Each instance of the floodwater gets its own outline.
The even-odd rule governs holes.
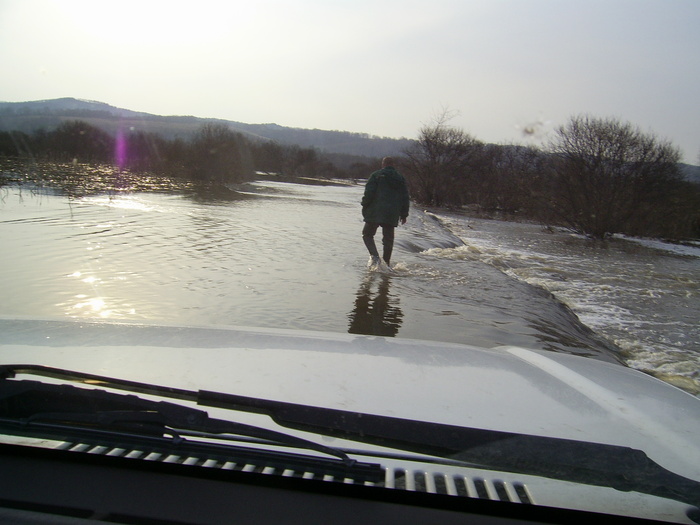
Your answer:
[[[361,185],[311,185],[262,180],[204,196],[190,189],[100,192],[78,197],[36,186],[0,185],[1,290],[0,316],[113,320],[197,326],[252,326],[354,333],[463,343],[487,347],[514,345],[622,362],[653,374],[696,394],[700,393],[700,248],[684,248],[617,238],[603,244],[531,224],[483,220],[412,208],[407,225],[397,228],[392,275],[367,270],[368,257],[361,239]]]

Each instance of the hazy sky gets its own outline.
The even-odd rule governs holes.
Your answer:
[[[681,147],[686,161],[698,164],[700,153],[700,0],[289,0],[208,1],[0,0],[0,101],[20,101],[73,97],[105,102],[115,106],[162,115],[188,115],[307,128],[346,130],[393,137],[416,137],[419,128],[447,109],[455,114],[450,123],[487,142],[501,143],[539,141],[575,113],[626,120]],[[534,123],[538,132],[533,139],[522,132]]]

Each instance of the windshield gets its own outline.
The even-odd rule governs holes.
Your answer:
[[[696,102],[699,6],[687,1],[595,2],[574,5],[545,2],[285,2],[123,3],[11,1],[0,4],[0,64],[7,73],[0,81],[0,290],[0,365],[46,366],[114,379],[340,411],[434,425],[433,431],[397,426],[422,441],[400,451],[476,465],[474,454],[457,447],[444,454],[437,428],[467,428],[637,450],[668,471],[696,483],[700,478],[700,452],[695,441],[700,403],[700,157]],[[210,416],[292,435],[335,460],[358,447],[390,448],[403,440],[377,433],[373,439],[284,423],[269,416],[213,412]],[[530,468],[498,459],[488,468],[585,483],[588,477],[553,476],[558,464]],[[71,383],[70,378],[31,377],[32,382]]]

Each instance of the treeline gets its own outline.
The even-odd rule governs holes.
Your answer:
[[[543,148],[486,144],[459,129],[447,125],[447,117],[420,129],[417,140],[405,150],[400,166],[409,183],[412,199],[422,205],[460,209],[508,219],[526,219],[559,226],[600,239],[615,233],[682,240],[700,238],[700,185],[683,180],[680,169],[680,151],[669,143],[618,120],[579,116],[557,129],[553,139]],[[284,180],[299,178],[363,179],[379,167],[379,159],[339,154],[320,154],[316,149],[284,145],[265,139],[253,139],[222,124],[205,123],[191,139],[166,139],[157,134],[124,130],[114,136],[82,121],[67,121],[52,131],[20,132],[0,132],[0,156],[28,158],[37,161],[109,164],[133,173],[152,173],[215,186],[254,180],[261,173],[274,174]]]
[[[669,143],[619,120],[577,116],[557,129],[553,139],[542,148],[491,145],[483,143],[462,130],[447,125],[447,118],[439,118],[434,124],[423,127],[415,144],[406,151],[403,169],[409,182],[412,199],[429,206],[461,208],[486,214],[536,220],[545,224],[563,226],[575,232],[601,239],[616,233],[681,240],[700,238],[700,185],[683,180],[680,169],[681,152]]]
[[[132,172],[147,172],[185,178],[191,181],[220,184],[239,183],[255,179],[258,172],[273,173],[283,177],[363,178],[372,167],[363,159],[345,155],[322,155],[314,149],[283,145],[265,140],[254,140],[221,124],[204,124],[190,140],[164,138],[157,134],[126,130],[119,131],[114,136],[81,120],[65,122],[52,131],[39,130],[29,134],[16,131],[0,133],[0,156],[32,158],[37,161],[95,163],[107,163]]]

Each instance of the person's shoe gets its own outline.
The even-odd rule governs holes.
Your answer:
[[[393,274],[397,273],[395,269],[387,262],[386,261],[382,261],[383,263],[383,269],[386,273]]]
[[[381,263],[381,258],[380,260],[379,256],[370,255],[370,257],[367,265],[369,269],[370,268],[376,268],[380,267]]]

